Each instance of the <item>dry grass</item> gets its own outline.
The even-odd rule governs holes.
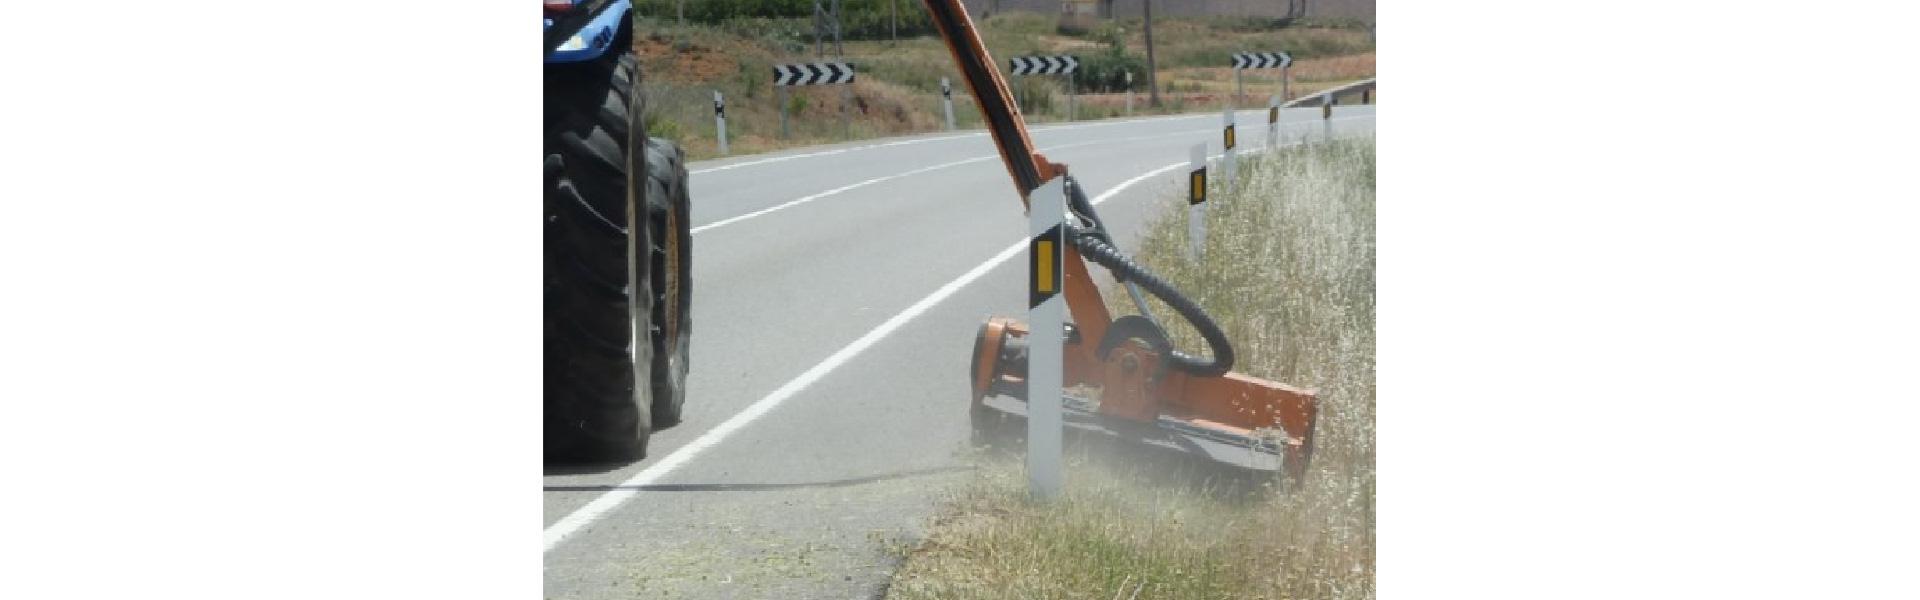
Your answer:
[[[718,156],[711,96],[717,90],[726,96],[730,153],[746,154],[839,141],[934,131],[941,129],[935,101],[886,78],[861,75],[852,86],[810,86],[791,89],[788,98],[789,135],[782,140],[779,95],[771,84],[771,65],[793,60],[776,42],[746,38],[712,29],[692,28],[676,30],[643,29],[635,44],[641,63],[649,134],[677,140],[695,160]],[[850,111],[850,119],[842,118],[841,110]]]
[[[1293,79],[1287,87],[1288,100],[1311,96],[1323,90],[1330,89],[1375,76],[1375,54],[1371,51],[1358,54],[1296,60],[1287,74]],[[1229,67],[1186,67],[1162,71],[1161,77],[1172,84],[1172,92],[1163,94],[1163,99],[1202,109],[1218,109],[1219,103],[1236,91],[1233,69]],[[1242,74],[1244,94],[1238,106],[1264,106],[1269,95],[1279,91],[1279,70],[1255,70]],[[1125,102],[1120,96],[1109,94],[1093,101],[1102,103]],[[1136,97],[1137,104],[1144,101]]]
[[[1277,30],[1243,29],[1219,20],[1155,18],[1155,53],[1160,69],[1213,66],[1229,64],[1231,55],[1238,52],[1288,51],[1296,60],[1346,55],[1373,51],[1373,42],[1368,33],[1362,30],[1325,27],[1302,27]],[[1140,18],[1116,21],[1116,26],[1124,29],[1128,52],[1145,54],[1145,38]]]
[[[1215,188],[1208,218],[1210,253],[1197,264],[1186,257],[1185,207],[1168,198],[1166,213],[1144,236],[1137,257],[1197,299],[1221,324],[1240,356],[1236,370],[1317,389],[1322,400],[1315,460],[1307,485],[1286,494],[1224,499],[1099,461],[1071,460],[1068,493],[1058,502],[1038,505],[1027,500],[1019,464],[990,459],[977,480],[959,490],[925,542],[909,550],[889,592],[893,598],[1125,598],[1138,586],[1140,598],[1370,598],[1374,596],[1374,154],[1371,139],[1291,149],[1241,163],[1238,194]],[[1172,329],[1178,348],[1203,348],[1190,327]],[[1118,289],[1108,291],[1110,306],[1131,306]]]

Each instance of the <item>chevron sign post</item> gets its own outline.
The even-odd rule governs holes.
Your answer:
[[[1010,60],[1013,75],[1070,74],[1076,70],[1078,65],[1077,58],[1072,56],[1028,56],[1024,57],[1014,57]]]
[[[1069,102],[1069,120],[1073,120],[1075,107],[1074,76],[1078,66],[1078,60],[1075,56],[1030,56],[1014,57],[1010,59],[1011,73],[1016,76],[1064,74],[1068,76]]]
[[[788,87],[810,85],[851,85],[855,79],[855,71],[852,64],[841,62],[819,62],[776,65],[772,67],[774,75],[774,84],[779,93],[778,99],[781,112],[781,136],[785,139],[789,135],[788,124]],[[843,87],[841,112],[843,116],[843,128],[850,129],[850,113],[847,109],[847,90]]]
[[[1233,56],[1233,66],[1237,69],[1262,68],[1285,68],[1291,65],[1292,60],[1289,54],[1282,52],[1260,52],[1258,53],[1238,53]]]
[[[1284,98],[1287,75],[1287,71],[1292,61],[1290,54],[1283,52],[1244,52],[1234,54],[1232,60],[1236,83],[1236,91],[1235,102],[1244,94],[1244,90],[1241,74],[1244,69],[1256,69],[1277,68],[1282,69],[1281,79],[1283,88],[1282,94]]]
[[[855,80],[855,74],[853,66],[847,63],[832,62],[828,63],[805,63],[778,65],[773,65],[774,77],[774,85],[781,86],[850,84]]]

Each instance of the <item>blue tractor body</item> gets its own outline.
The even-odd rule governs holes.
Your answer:
[[[615,0],[611,2],[591,2],[587,0],[565,0],[570,3],[570,8],[559,12],[563,15],[580,11],[598,9],[577,32],[559,41],[558,46],[548,47],[544,62],[550,64],[573,63],[595,60],[607,52],[626,19],[630,18],[632,7],[631,0]],[[544,20],[544,27],[550,34],[556,22],[554,9],[548,9],[549,14]],[[599,6],[582,6],[592,4]]]

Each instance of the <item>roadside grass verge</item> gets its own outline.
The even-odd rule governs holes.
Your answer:
[[[1374,146],[1370,138],[1286,149],[1241,161],[1236,193],[1215,182],[1208,217],[1208,254],[1197,263],[1187,259],[1186,205],[1165,197],[1163,213],[1133,246],[1137,259],[1194,297],[1221,324],[1238,353],[1237,371],[1319,390],[1322,405],[1314,461],[1306,485],[1286,493],[1223,497],[1084,455],[1069,460],[1068,489],[1059,501],[1043,504],[1028,501],[1021,463],[1009,457],[983,457],[977,476],[952,494],[923,543],[899,550],[904,559],[889,588],[889,598],[1126,598],[1138,588],[1140,598],[1371,598],[1375,596],[1374,281]],[[1168,324],[1177,348],[1204,349],[1196,331],[1183,324]],[[1121,288],[1104,290],[1111,307],[1131,307]],[[1172,311],[1155,301],[1154,314],[1167,318]]]

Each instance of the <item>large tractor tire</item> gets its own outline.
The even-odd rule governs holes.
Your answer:
[[[668,140],[651,138],[646,147],[647,184],[646,193],[651,228],[652,252],[653,314],[652,419],[655,430],[668,428],[680,423],[689,366],[691,318],[690,313],[691,287],[689,205],[688,175],[682,150]]]
[[[547,66],[545,75],[544,326],[544,455],[548,461],[627,461],[643,459],[652,426],[654,348],[652,316],[657,295],[652,256],[655,228],[644,222],[656,202],[651,183],[634,186],[634,175],[651,173],[646,162],[649,152],[628,152],[644,146],[639,116],[642,111],[635,60],[630,52],[609,52],[605,58],[584,63]]]

